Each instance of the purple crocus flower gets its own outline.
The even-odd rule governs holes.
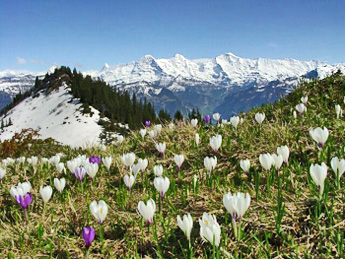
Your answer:
[[[205,123],[208,124],[210,123],[211,117],[210,115],[206,115],[204,118]]]
[[[145,121],[145,125],[146,127],[150,127],[151,123],[150,121]]]
[[[92,156],[89,158],[89,162],[94,164],[95,163],[100,164],[101,160],[101,157],[99,156]]]
[[[85,241],[85,245],[87,249],[91,246],[93,239],[94,241],[95,235],[95,229],[91,228],[93,227],[88,226],[88,227],[83,228],[83,232],[82,233],[84,241]]]
[[[21,196],[23,195],[15,196],[15,199],[20,206],[21,204],[21,207],[25,210],[27,210],[28,206],[31,204],[32,200],[32,195],[29,193],[27,193],[23,196],[25,197]]]
[[[85,168],[81,167],[76,167],[74,171],[74,174],[79,181],[81,182],[83,179],[86,173],[86,172]]]

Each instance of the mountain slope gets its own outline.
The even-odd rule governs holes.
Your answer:
[[[42,90],[26,99],[7,113],[6,116],[0,117],[0,120],[8,121],[11,117],[12,125],[4,128],[4,131],[0,133],[0,139],[2,140],[11,138],[15,132],[19,132],[23,129],[32,128],[38,131],[43,139],[48,138],[52,138],[64,144],[74,146],[80,146],[90,142],[97,142],[102,131],[102,127],[98,123],[99,117],[99,112],[91,107],[93,115],[87,114],[83,114],[80,101],[75,99],[71,102],[73,97],[69,92],[67,85],[63,85],[47,94],[46,90]]]
[[[24,93],[32,88],[35,82],[36,77],[43,78],[46,73],[53,73],[57,66],[53,66],[47,70],[49,71],[41,72],[35,72],[23,70],[8,70],[0,71],[0,111],[4,107],[10,103],[12,98],[19,93]]]

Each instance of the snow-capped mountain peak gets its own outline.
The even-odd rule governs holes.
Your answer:
[[[57,67],[58,69],[58,66],[56,65],[52,65],[48,70],[47,72],[50,74],[54,72]]]
[[[102,73],[103,71],[107,71],[110,67],[108,63],[105,63],[102,69],[101,68]]]

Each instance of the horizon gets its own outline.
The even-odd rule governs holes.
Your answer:
[[[0,39],[0,72],[7,69],[37,71],[48,70],[53,64],[74,67],[81,71],[98,70],[106,63],[112,66],[135,61],[146,55],[151,55],[158,59],[168,59],[178,53],[189,59],[212,58],[230,52],[242,58],[294,59],[305,61],[317,60],[330,64],[344,63],[345,55],[343,48],[345,41],[345,29],[342,25],[345,21],[345,17],[342,13],[345,3],[341,1],[306,1],[302,3],[295,0],[287,3],[266,1],[252,1],[240,2],[220,0],[211,3],[206,1],[176,1],[171,4],[159,1],[142,2],[138,0],[129,2],[109,1],[94,2],[89,0],[82,2],[74,0],[69,2],[47,1],[40,0],[33,3],[21,0],[15,2],[6,0],[1,3],[0,14],[0,33],[7,36]]]

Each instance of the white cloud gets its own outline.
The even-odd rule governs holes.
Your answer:
[[[22,65],[27,63],[26,59],[25,59],[21,57],[16,57],[17,61],[18,64]]]

